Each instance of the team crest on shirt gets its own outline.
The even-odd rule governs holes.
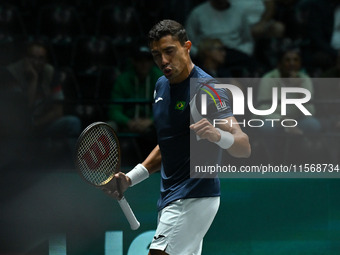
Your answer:
[[[207,108],[206,110],[207,104],[207,96],[208,94],[213,101],[215,106],[216,106],[217,112],[220,112],[228,109],[229,107],[225,101],[222,101],[219,95],[215,89],[211,86],[207,84],[203,84],[203,86],[199,89],[204,92],[206,92],[201,95],[202,101],[202,115],[206,115],[207,113]],[[218,98],[216,99],[215,100],[215,95]]]
[[[221,101],[220,103],[216,103],[215,105],[216,107],[218,112],[220,112],[228,109],[229,108],[225,101]]]
[[[176,110],[184,110],[186,103],[185,101],[177,101],[175,107]]]

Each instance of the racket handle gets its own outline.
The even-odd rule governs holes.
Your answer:
[[[118,200],[118,202],[123,212],[129,223],[132,230],[136,230],[139,228],[140,224],[136,218],[129,204],[125,198],[123,196],[121,200]]]

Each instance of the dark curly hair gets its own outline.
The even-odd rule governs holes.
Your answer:
[[[173,36],[174,37],[179,41],[182,46],[187,40],[188,42],[188,37],[185,28],[179,23],[173,20],[163,20],[153,26],[148,35],[149,46],[150,45],[155,41],[159,41],[162,37],[169,35]]]

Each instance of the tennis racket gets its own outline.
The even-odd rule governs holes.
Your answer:
[[[116,181],[116,185],[119,191],[119,181],[114,180],[114,175],[119,172],[120,166],[120,147],[118,138],[113,129],[107,124],[103,122],[96,122],[86,127],[79,137],[77,142],[75,158],[75,165],[81,177],[87,182],[97,187],[108,187],[108,183],[112,181]],[[127,201],[124,196],[123,196],[118,202],[130,225],[132,230],[138,229],[140,225]]]

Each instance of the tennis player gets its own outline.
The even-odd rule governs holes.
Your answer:
[[[155,88],[155,100],[153,106],[153,111],[158,140],[158,144],[146,159],[146,160],[126,174],[120,172],[114,176],[120,180],[122,192],[148,178],[150,174],[160,171],[161,177],[160,198],[158,202],[159,215],[156,233],[151,243],[149,255],[194,255],[201,254],[203,238],[207,232],[218,210],[220,199],[220,183],[218,178],[190,178],[190,135],[198,136],[206,142],[214,146],[216,150],[226,150],[234,157],[249,157],[251,151],[248,136],[235,124],[231,125],[225,124],[216,129],[208,120],[203,118],[190,126],[191,113],[190,108],[190,78],[213,78],[198,67],[194,65],[190,57],[190,51],[192,44],[188,39],[184,26],[172,20],[163,20],[154,26],[149,33],[149,46],[155,62],[164,74],[157,82]],[[218,111],[219,118],[224,118],[230,121],[237,122],[233,116],[230,107],[225,107],[222,111]],[[223,101],[228,102],[226,92],[219,95]],[[123,195],[116,191],[109,195],[118,198]]]

